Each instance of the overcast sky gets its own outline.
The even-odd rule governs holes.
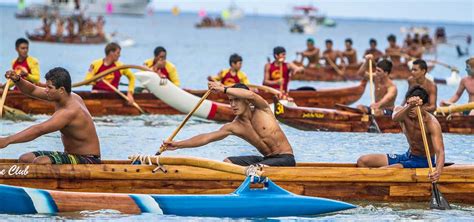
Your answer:
[[[312,5],[318,7],[320,11],[329,16],[349,18],[385,19],[394,20],[410,20],[440,22],[458,22],[474,24],[474,0],[232,0],[152,0],[152,5],[154,9],[162,11],[169,11],[173,6],[177,6],[184,12],[196,12],[202,9],[212,12],[219,12],[228,7],[232,1],[248,14],[271,15],[283,15],[291,12],[291,8],[296,5]],[[1,0],[0,3],[5,3],[16,4],[17,0]],[[42,0],[26,0],[27,3],[36,2],[45,2]]]

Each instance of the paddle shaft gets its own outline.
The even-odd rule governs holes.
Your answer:
[[[339,75],[343,76],[344,74],[334,62],[329,58],[325,59],[327,60],[330,66],[334,69],[335,69],[335,70]]]
[[[201,105],[204,102],[211,92],[211,90],[208,90],[202,97],[198,102],[194,108],[190,111],[185,118],[178,127],[179,128],[176,128],[170,137],[168,137],[167,141],[172,141],[174,138],[186,123],[189,119],[194,113]],[[162,153],[166,148],[166,146],[161,146],[159,152],[156,154],[158,155]]]
[[[3,110],[4,104],[6,100],[6,98],[10,84],[11,84],[11,79],[7,79],[6,84],[5,82],[4,88],[0,102],[0,118],[4,117],[3,116]]]
[[[104,83],[112,89],[119,95],[124,99],[129,102],[131,102],[127,96],[121,92],[114,86],[105,80],[101,81]],[[132,105],[140,111],[140,113],[144,114],[145,112],[136,102],[132,102]]]
[[[374,87],[373,78],[372,61],[372,59],[369,59],[369,76],[370,96],[372,105],[374,103],[375,103]],[[374,109],[372,107],[371,109],[371,113],[375,115]]]
[[[431,156],[430,152],[427,138],[424,124],[421,110],[420,106],[417,106],[416,109],[417,114],[421,131],[422,135],[422,138],[424,145],[426,156],[428,162],[430,173],[434,172],[433,171],[432,163],[431,160]]]
[[[283,66],[284,62],[283,60],[280,64],[280,71],[281,77],[280,88],[280,92],[283,93],[284,93],[284,82],[285,80],[283,72]]]

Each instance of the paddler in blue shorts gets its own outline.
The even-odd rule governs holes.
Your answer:
[[[409,89],[405,97],[407,102],[403,107],[397,106],[394,111],[393,120],[399,122],[409,144],[409,148],[407,152],[400,154],[370,154],[361,156],[357,161],[357,167],[382,167],[405,168],[427,168],[428,164],[426,156],[420,128],[416,111],[416,106],[424,106],[428,104],[429,100],[429,96],[426,90],[418,85]],[[432,181],[437,181],[442,173],[445,161],[445,157],[444,146],[441,127],[435,116],[424,109],[421,109],[427,136],[429,148],[432,155],[430,159],[437,168],[429,176]]]

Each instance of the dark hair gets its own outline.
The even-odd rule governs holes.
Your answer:
[[[250,90],[248,86],[244,84],[240,83],[238,83],[234,84],[231,88],[238,88],[243,89]]]
[[[115,52],[117,49],[121,49],[120,45],[118,43],[112,42],[110,43],[108,43],[105,48],[105,55],[109,55],[111,52]]]
[[[412,97],[417,96],[421,98],[423,103],[424,104],[428,103],[429,99],[429,96],[427,91],[422,87],[418,85],[416,85],[408,90],[405,96],[405,100],[407,100]]]
[[[29,41],[24,38],[18,38],[15,43],[15,48],[18,48],[21,44],[25,44],[29,45]]]
[[[376,66],[382,69],[383,71],[388,73],[389,74],[391,73],[392,67],[392,62],[388,60],[384,59],[380,61],[379,61]]]
[[[65,69],[61,67],[56,67],[47,72],[45,76],[45,79],[51,81],[57,90],[61,87],[64,87],[67,93],[70,94],[71,92],[71,78],[69,72]]]
[[[242,62],[243,60],[241,56],[235,53],[233,54],[229,57],[229,65],[232,65],[233,63]]]
[[[387,38],[388,41],[391,41],[396,42],[396,36],[394,34],[390,34]]]
[[[161,46],[159,46],[155,48],[154,51],[154,55],[155,57],[159,55],[161,52],[165,52],[165,53],[167,52],[165,48]]]
[[[286,51],[285,48],[281,46],[278,46],[274,48],[273,51],[273,55],[277,55],[283,53],[287,52]]]
[[[373,44],[377,45],[377,41],[373,38],[372,38],[369,40],[369,44],[375,43]]]
[[[352,46],[353,42],[351,38],[348,38],[346,39],[345,40],[346,43],[350,43]]]
[[[330,39],[326,39],[325,42],[327,44],[329,43],[333,44],[333,41]]]
[[[314,39],[312,38],[308,38],[307,40],[307,44],[308,43],[314,44]]]
[[[417,65],[421,68],[419,69],[425,70],[425,74],[426,73],[428,69],[427,64],[424,60],[420,59],[418,59],[414,61],[413,64],[413,65]]]
[[[474,60],[474,57],[472,57],[468,59],[464,62],[467,64],[469,64],[471,60]]]

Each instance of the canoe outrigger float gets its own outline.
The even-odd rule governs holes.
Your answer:
[[[0,184],[42,189],[62,191],[109,193],[160,194],[227,194],[233,192],[245,178],[245,168],[221,162],[197,158],[154,156],[142,161],[143,165],[131,165],[131,160],[108,160],[96,165],[48,165],[18,164],[17,160],[7,159],[0,160]],[[431,193],[431,184],[427,176],[428,168],[408,169],[380,168],[358,168],[352,163],[298,163],[296,167],[264,167],[262,176],[266,176],[286,190],[299,195],[312,196],[347,201],[419,202],[429,201]],[[440,190],[451,203],[459,203],[474,204],[474,165],[453,164],[444,168],[443,173],[438,184]]]
[[[123,213],[130,214],[147,213],[168,214],[182,216],[232,217],[270,217],[293,216],[314,215],[355,208],[355,206],[344,202],[320,198],[295,195],[281,188],[268,179],[264,183],[264,188],[250,188],[251,181],[254,177],[249,176],[233,193],[225,195],[157,195],[135,194],[94,193],[80,192],[51,191],[29,188],[0,185],[0,201],[5,204],[0,204],[0,213],[15,214],[28,214],[43,213],[50,214],[68,212],[77,212],[87,210],[95,210],[108,209],[117,210]]]

